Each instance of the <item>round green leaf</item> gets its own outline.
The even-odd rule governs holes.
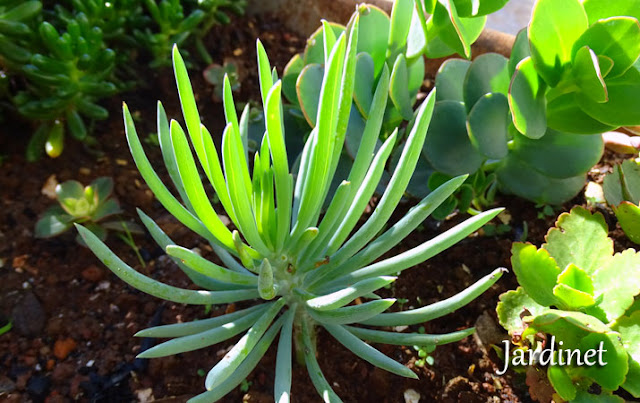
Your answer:
[[[288,63],[285,67],[282,79],[283,84],[283,92],[288,101],[295,105],[299,104],[296,91],[296,83],[299,75],[304,67],[304,61],[301,54],[296,54]]]
[[[411,120],[413,116],[412,102],[408,88],[408,74],[405,56],[401,54],[399,54],[394,64],[390,79],[389,94],[392,101],[405,120]]]
[[[510,0],[454,0],[455,5],[459,16],[467,18],[487,15],[495,12],[501,9]]]
[[[375,88],[375,68],[373,60],[368,53],[359,53],[356,58],[356,69],[354,87],[354,101],[360,112],[367,119],[373,98],[373,92]]]
[[[596,365],[582,367],[586,375],[592,378],[602,387],[609,390],[615,390],[623,384],[629,367],[628,362],[628,356],[621,341],[620,334],[616,332],[608,332],[603,334],[595,333],[588,335],[581,340],[580,349],[584,352],[592,349],[597,350],[602,347],[601,357],[596,356],[595,361],[599,358],[607,365],[598,365],[601,363],[596,363]]]
[[[608,101],[608,97],[607,88],[602,74],[600,68],[598,58],[595,52],[588,47],[584,46],[578,50],[574,59],[572,69],[572,74],[576,84],[580,88],[581,92],[594,101],[600,103]]]
[[[638,94],[640,94],[640,61],[633,65],[625,74],[617,78],[605,79],[608,91],[609,101],[604,103],[599,103],[585,97],[578,97],[577,100],[579,106],[588,114],[594,118],[606,124],[618,127],[621,126],[633,126],[640,125],[640,109],[638,101]]]
[[[586,173],[600,160],[604,149],[604,144],[601,135],[581,135],[564,133],[549,129],[542,138],[535,140],[530,139],[518,133],[514,133],[514,143],[512,149],[512,156],[535,168],[541,173],[550,177],[559,179],[572,177]]]
[[[467,58],[471,58],[471,45],[478,37],[484,27],[486,21],[486,17],[468,18],[461,18],[458,14],[453,0],[442,0],[437,2],[433,15],[428,24],[427,38],[429,38],[428,45],[428,50],[431,44],[431,38],[437,36],[442,40],[442,42],[456,53]],[[428,51],[428,57],[434,57],[433,53]]]
[[[464,101],[468,111],[470,111],[478,100],[486,94],[493,93],[498,93],[507,95],[509,88],[511,76],[508,72],[507,60],[504,56],[493,53],[486,53],[476,58],[471,65],[465,78],[463,91],[464,95]]]
[[[453,101],[443,101],[436,103],[424,144],[423,152],[430,164],[438,171],[453,176],[473,173],[479,169],[484,159],[472,144],[467,133],[466,122],[466,113],[464,104]]]
[[[571,92],[560,96],[554,99],[547,104],[547,123],[549,127],[555,130],[567,133],[582,134],[598,134],[613,130],[617,127],[608,125],[597,120],[589,115],[578,105],[577,98],[579,94],[575,92]]]
[[[519,283],[530,297],[537,303],[544,306],[550,306],[558,304],[553,292],[553,288],[557,285],[557,277],[562,271],[546,249],[537,249],[533,244],[514,243],[512,247],[512,255],[511,259],[512,267],[517,277]]]
[[[500,323],[511,335],[522,332],[524,328],[524,324],[522,320],[521,314],[526,310],[529,314],[534,316],[546,310],[544,306],[538,304],[526,293],[523,287],[519,287],[515,290],[509,291],[500,295],[499,301],[496,309],[498,317]]]
[[[518,131],[528,137],[535,139],[542,137],[545,134],[547,126],[546,119],[546,100],[545,98],[546,86],[539,76],[531,58],[524,58],[517,66],[510,85],[508,97],[513,122]]]
[[[631,241],[637,244],[640,244],[640,207],[627,201],[624,201],[614,210],[619,223],[625,234]]]
[[[571,53],[573,45],[576,41],[588,27],[587,16],[579,0],[538,0],[535,4],[528,30],[528,34],[532,58],[535,68],[547,84],[553,87],[557,85],[562,76],[565,65],[571,61]]]
[[[519,31],[517,35],[514,43],[512,47],[508,65],[509,70],[509,74],[511,77],[515,73],[516,67],[522,60],[526,58],[531,56],[527,31],[528,29],[524,28]]]
[[[437,73],[435,81],[435,86],[437,90],[436,95],[436,101],[453,101],[464,102],[463,87],[466,75],[471,65],[471,61],[460,59],[449,59],[441,65]]]
[[[547,369],[547,376],[551,384],[562,399],[569,401],[573,400],[576,397],[577,389],[572,380],[563,367],[551,365]]]
[[[481,97],[471,110],[468,117],[467,126],[469,137],[473,145],[485,156],[492,159],[501,159],[507,156],[508,152],[508,147],[509,107],[507,97],[500,93],[490,93]]]
[[[587,46],[591,49],[599,56],[606,56],[613,61],[613,66],[609,74],[614,77],[624,74],[634,63],[640,55],[640,25],[636,19],[631,17],[615,17],[598,21],[587,29],[573,46],[572,55],[575,60],[579,50],[585,46]]]
[[[307,40],[307,44],[304,53],[304,65],[315,64],[325,64],[324,40],[323,31],[323,26],[320,26]],[[329,24],[333,30],[336,37],[338,37],[346,28],[342,25],[330,22]]]
[[[509,156],[496,172],[500,186],[504,192],[511,193],[523,198],[539,203],[555,205],[559,205],[571,199],[577,195],[584,186],[586,182],[586,175],[579,175],[575,177],[563,179],[556,179],[546,176],[532,168],[520,160]]]
[[[605,0],[582,0],[583,6],[588,16],[589,24],[595,24],[599,20],[616,16],[630,16],[640,20],[640,0],[617,0],[613,1]]]
[[[359,9],[360,14],[357,50],[358,53],[364,52],[369,54],[372,58],[374,62],[374,66],[375,76],[378,77],[386,60],[390,26],[390,18],[384,11],[377,7],[370,5],[361,5]]]
[[[306,120],[313,127],[315,127],[319,105],[319,95],[321,91],[324,72],[324,68],[319,64],[309,64],[303,69],[298,78],[296,85],[296,91],[300,105]]]

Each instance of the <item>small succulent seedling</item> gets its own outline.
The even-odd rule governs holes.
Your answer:
[[[399,273],[426,260],[475,231],[499,213],[499,209],[487,211],[400,255],[375,261],[414,230],[423,220],[464,181],[464,177],[452,179],[413,208],[397,223],[384,230],[402,196],[418,160],[436,96],[424,100],[396,168],[383,195],[369,218],[356,229],[384,170],[396,138],[395,133],[376,151],[381,121],[370,120],[352,168],[331,198],[325,214],[321,213],[342,150],[352,99],[359,21],[356,15],[337,40],[326,62],[315,128],[306,143],[294,181],[287,157],[283,127],[282,82],[275,77],[260,41],[257,46],[260,89],[266,118],[264,135],[250,169],[248,150],[248,106],[238,120],[228,78],[224,83],[223,100],[227,125],[223,133],[221,151],[216,149],[211,135],[201,122],[185,65],[176,47],[173,53],[174,68],[187,133],[175,119],[169,122],[162,106],[158,103],[158,131],[164,162],[182,203],[160,180],[145,155],[126,104],[124,108],[125,129],[132,154],[143,177],[160,202],[183,224],[209,241],[223,266],[208,260],[189,249],[176,245],[151,218],[140,212],[141,218],[153,237],[202,290],[183,289],[163,284],[132,269],[85,227],[76,226],[88,246],[120,278],[144,292],[173,302],[205,305],[257,300],[252,307],[209,319],[157,327],[138,332],[141,337],[173,338],[142,353],[140,357],[153,358],[200,349],[244,333],[242,337],[206,375],[206,392],[193,398],[193,402],[217,401],[244,381],[279,333],[274,393],[276,402],[289,402],[292,378],[292,356],[307,367],[312,382],[325,401],[341,401],[321,372],[316,356],[316,326],[321,326],[352,352],[376,366],[402,376],[417,377],[410,369],[386,356],[364,341],[402,345],[432,346],[457,341],[472,333],[471,329],[440,335],[393,332],[368,328],[418,324],[443,315],[471,301],[501,277],[504,269],[497,269],[461,293],[439,303],[401,312],[385,313],[396,300],[378,296],[375,292],[393,282]],[[197,162],[216,193],[225,212],[237,230],[230,230],[221,220],[200,177]],[[387,76],[379,83],[386,97],[389,80]]]
[[[605,199],[614,211],[620,225],[623,230],[629,239],[636,244],[640,244],[640,165],[634,160],[625,160],[619,165],[615,165],[611,174],[605,176],[603,183],[603,188]]]
[[[214,87],[214,97],[217,101],[222,100],[225,76],[228,77],[232,91],[237,91],[240,87],[240,83],[238,77],[238,73],[236,64],[232,62],[226,62],[222,65],[216,64],[209,65],[203,72],[203,76],[206,81]]]
[[[598,349],[601,343],[605,351],[601,358],[607,365],[581,366],[565,366],[550,364],[546,369],[547,376],[559,396],[564,400],[585,399],[579,401],[625,401],[610,394],[621,387],[636,397],[640,397],[640,305],[636,302],[640,291],[640,253],[630,249],[614,254],[613,242],[608,236],[608,228],[601,213],[592,214],[582,207],[575,207],[571,212],[560,215],[555,227],[549,230],[545,244],[539,249],[528,243],[515,243],[512,248],[512,266],[521,287],[501,295],[497,310],[500,322],[509,332],[515,343],[523,348],[536,349],[542,335],[548,349],[551,335],[563,350],[579,350],[584,354],[587,350]],[[594,382],[603,392],[599,395],[590,395]]]
[[[102,177],[95,180],[88,186],[84,187],[81,183],[74,180],[67,181],[57,185],[55,190],[58,204],[46,211],[36,224],[35,231],[36,237],[43,238],[53,237],[61,234],[72,228],[74,223],[82,223],[101,239],[105,239],[107,235],[107,228],[123,230],[120,222],[102,223],[100,222],[121,212],[118,202],[111,197],[113,189],[113,179],[106,177]]]

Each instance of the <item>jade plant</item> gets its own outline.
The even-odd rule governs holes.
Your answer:
[[[136,334],[141,337],[172,338],[138,355],[143,358],[159,357],[203,348],[245,333],[205,377],[206,392],[192,398],[192,402],[209,402],[218,400],[244,381],[279,333],[275,375],[274,397],[277,402],[290,401],[293,356],[307,368],[312,381],[324,401],[341,401],[323,375],[316,358],[316,327],[321,327],[360,358],[393,373],[415,379],[413,371],[381,353],[364,341],[401,345],[434,346],[459,340],[472,333],[473,328],[440,335],[395,332],[369,328],[418,324],[446,314],[471,301],[500,278],[504,269],[497,269],[457,295],[436,304],[400,312],[386,312],[396,300],[379,296],[375,292],[394,282],[399,273],[422,262],[469,235],[498,214],[501,209],[489,210],[406,252],[375,261],[415,229],[445,199],[464,181],[464,177],[455,178],[421,201],[397,223],[386,226],[416,167],[435,101],[435,93],[423,101],[396,168],[382,198],[362,225],[356,228],[376,188],[397,137],[394,132],[376,152],[381,119],[368,121],[353,167],[330,200],[325,215],[320,214],[343,147],[356,70],[359,19],[356,15],[337,40],[328,58],[322,84],[316,126],[304,146],[303,158],[296,172],[289,167],[283,129],[282,82],[273,73],[263,46],[257,43],[260,90],[266,118],[265,132],[257,152],[249,159],[248,106],[238,119],[228,78],[224,82],[223,103],[227,124],[223,132],[221,149],[217,151],[210,133],[201,122],[185,64],[176,47],[173,52],[173,62],[186,130],[175,120],[169,121],[162,106],[158,104],[158,134],[165,165],[179,198],[174,195],[157,176],[144,152],[127,105],[122,108],[129,147],[142,176],[163,206],[187,227],[206,239],[223,264],[219,265],[189,249],[175,244],[150,217],[140,211],[140,217],[155,240],[200,289],[183,289],[163,284],[136,271],[113,253],[105,244],[83,226],[77,225],[80,234],[101,261],[123,280],[146,293],[174,302],[201,305],[254,301],[252,307],[209,319],[150,328]],[[199,171],[200,167],[220,201],[221,209],[212,205]],[[218,215],[224,211],[236,229],[229,229]],[[389,78],[385,75],[380,85],[386,88]]]
[[[482,197],[490,185],[539,203],[559,204],[573,197],[584,185],[587,171],[600,160],[603,150],[603,140],[599,134],[577,134],[560,132],[549,128],[545,136],[539,139],[532,139],[520,133],[512,122],[508,99],[512,80],[512,73],[509,66],[513,64],[517,54],[513,52],[511,61],[500,54],[488,53],[476,58],[473,62],[457,59],[450,59],[441,66],[436,77],[437,98],[433,120],[428,132],[423,151],[425,157],[433,169],[447,178],[462,174],[488,178],[481,187],[476,187],[472,198]]]
[[[528,243],[513,243],[511,263],[520,287],[501,296],[497,309],[500,322],[509,333],[514,344],[520,349],[554,348],[551,344],[555,342],[555,352],[550,364],[547,359],[546,375],[559,397],[554,401],[589,401],[616,402],[625,400],[611,394],[621,387],[636,398],[640,397],[640,306],[638,296],[640,292],[640,254],[631,248],[615,254],[613,240],[608,237],[608,227],[601,213],[593,214],[581,207],[575,207],[571,212],[560,215],[554,228],[550,229],[541,248]],[[584,355],[588,350],[601,349],[600,360],[596,365],[577,366],[575,356],[569,364],[566,354],[562,356],[559,349],[578,350]]]
[[[601,134],[622,126],[632,126],[640,122],[640,103],[636,97],[640,84],[640,9],[636,1],[570,0],[566,2],[537,0],[529,26],[517,35],[509,60],[499,55],[485,54],[471,62],[463,60],[449,60],[443,64],[436,78],[436,87],[442,88],[438,95],[434,118],[425,142],[424,155],[434,170],[449,176],[465,173],[474,175],[479,172],[488,177],[494,174],[498,189],[539,203],[559,204],[573,198],[584,185],[586,172],[599,160],[603,149]]]
[[[613,172],[605,177],[603,183],[604,197],[613,210],[621,227],[629,239],[636,244],[640,244],[640,167],[635,160],[625,160],[620,164],[614,166]]]
[[[108,228],[123,230],[122,226],[118,221],[103,222],[108,218],[121,213],[120,204],[112,197],[113,187],[113,180],[108,177],[100,177],[93,181],[86,188],[79,181],[71,180],[58,184],[55,189],[57,204],[48,209],[36,223],[35,234],[37,238],[47,238],[57,236],[71,229],[75,223],[82,223],[99,238],[105,240]]]

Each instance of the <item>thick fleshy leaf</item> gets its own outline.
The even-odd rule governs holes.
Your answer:
[[[393,67],[390,79],[390,98],[405,120],[411,120],[413,116],[412,102],[413,102],[408,91],[408,74],[405,56],[400,53],[397,58]]]
[[[464,104],[453,101],[436,102],[431,123],[428,130],[423,149],[424,154],[431,165],[438,171],[453,176],[474,173],[479,169],[484,159],[477,149],[472,144],[467,133],[466,120],[466,112]]]
[[[212,390],[226,379],[230,377],[233,373],[246,358],[252,350],[258,343],[269,327],[280,310],[285,306],[285,299],[280,299],[269,307],[265,313],[257,320],[249,330],[208,373],[205,380],[205,384],[208,390]]]
[[[552,178],[562,179],[579,175],[589,171],[601,158],[604,148],[602,136],[597,134],[591,135],[583,135],[563,133],[549,129],[543,137],[535,140],[526,137],[516,132],[513,136],[513,143],[510,156],[518,159],[530,166],[536,168],[539,172]]]
[[[603,297],[597,306],[605,312],[607,320],[613,321],[622,316],[633,303],[636,295],[640,294],[640,276],[636,273],[640,272],[640,254],[632,249],[628,249],[620,253],[616,254],[611,258],[592,274],[594,287],[597,291],[596,298]]]
[[[211,292],[207,291],[182,289],[161,283],[136,271],[124,262],[90,231],[82,226],[75,225],[81,236],[87,245],[101,261],[119,277],[133,287],[153,296],[174,302],[198,305],[206,305],[228,303],[257,298],[258,294],[257,290],[240,290]]]
[[[616,16],[630,16],[640,20],[640,0],[618,0],[614,2],[610,2],[606,0],[582,0],[583,7],[584,7],[589,19],[589,24],[595,24],[599,20]]]
[[[508,98],[513,121],[516,128],[526,136],[535,139],[542,137],[545,134],[547,126],[546,119],[546,102],[545,95],[547,87],[538,74],[531,58],[524,58],[517,66],[510,85]]]
[[[637,94],[640,93],[640,58],[638,62],[627,70],[625,74],[619,77],[604,80],[607,86],[609,101],[604,103],[595,102],[588,98],[584,97],[578,97],[577,101],[581,108],[588,114],[594,118],[606,124],[618,127],[621,126],[635,126],[640,124],[640,108],[638,102]]]
[[[59,206],[53,206],[45,212],[37,222],[35,228],[35,236],[38,238],[46,238],[58,235],[66,231],[72,227],[75,218],[70,215]]]
[[[630,17],[615,17],[598,21],[589,27],[575,43],[572,51],[574,59],[581,48],[588,46],[597,56],[605,56],[613,61],[613,65],[609,74],[612,77],[616,77],[625,73],[636,61],[640,55],[640,25],[637,19]]]
[[[436,101],[451,101],[464,102],[463,89],[466,75],[471,65],[471,61],[454,58],[446,61],[441,65],[436,76],[435,85],[437,89]]]
[[[537,249],[533,244],[513,243],[511,262],[519,283],[533,300],[539,304],[545,306],[557,305],[557,300],[553,293],[553,289],[557,282],[558,275],[563,271],[558,266],[555,260],[550,256],[549,252],[543,249]]]
[[[364,52],[370,54],[373,60],[374,66],[375,76],[378,77],[385,63],[387,52],[390,26],[391,22],[389,17],[384,11],[377,7],[372,5],[359,5],[360,16],[357,49],[358,54]]]
[[[365,53],[361,53],[357,55],[356,62],[356,70],[354,90],[354,101],[363,117],[367,118],[373,101],[373,93],[375,86],[375,68],[373,60],[369,54]]]
[[[391,16],[391,20],[388,41],[387,57],[393,57],[404,49],[407,42],[407,38],[411,25],[412,16],[414,8],[414,0],[399,0],[394,2]]]
[[[608,125],[588,115],[580,106],[577,100],[582,95],[576,92],[571,92],[560,96],[547,103],[547,123],[549,127],[555,130],[567,133],[584,134],[599,134],[614,130],[617,126]]]
[[[496,310],[500,324],[512,335],[521,334],[525,327],[522,318],[523,313],[527,314],[524,316],[534,316],[545,311],[546,307],[535,302],[526,292],[523,287],[519,287],[515,290],[512,290],[502,294],[498,303]]]
[[[526,199],[539,203],[559,205],[576,196],[584,186],[586,182],[586,175],[579,175],[574,177],[563,179],[555,179],[544,175],[520,160],[509,156],[505,161],[496,171],[499,183],[502,189],[502,191],[512,193]]]
[[[406,55],[408,59],[412,59],[422,55],[427,45],[427,40],[425,35],[426,31],[426,20],[422,6],[422,2],[414,2],[415,4],[412,14],[407,40],[407,44]]]
[[[629,372],[625,384],[622,386],[636,398],[640,397],[640,372],[640,311],[636,311],[627,316],[625,316],[617,320],[614,330],[620,333],[624,347],[629,355]]]
[[[588,27],[587,16],[579,0],[567,0],[560,2],[556,0],[538,0],[535,4],[528,30],[531,53],[531,57],[536,70],[548,85],[555,87],[560,80],[566,65],[571,61],[573,45]]]
[[[317,64],[323,65],[325,62],[325,50],[324,41],[323,28],[321,25],[308,39],[304,54],[304,65]],[[327,23],[333,30],[335,37],[337,37],[345,31],[345,27],[339,24],[333,23]]]
[[[322,82],[324,74],[324,68],[319,64],[310,64],[305,66],[298,77],[296,85],[296,90],[300,106],[308,123],[313,127],[315,127],[319,105],[319,96],[322,85]]]
[[[296,89],[296,83],[301,72],[304,67],[304,61],[300,54],[296,54],[287,64],[285,67],[282,79],[283,85],[283,92],[289,102],[293,103],[295,105],[299,105],[299,102]]]
[[[600,103],[608,101],[608,96],[607,87],[600,69],[598,58],[595,52],[586,45],[577,51],[573,63],[572,73],[575,81],[581,92],[592,100]]]
[[[486,17],[468,18],[461,18],[458,14],[455,4],[453,0],[438,0],[433,14],[428,24],[430,29],[427,33],[427,37],[430,38],[430,33],[436,33],[444,44],[460,55],[470,59],[471,56],[471,45],[477,38],[479,28],[480,32],[486,21]],[[430,53],[429,57],[433,57]]]
[[[338,325],[325,324],[323,325],[332,336],[356,355],[374,365],[384,370],[395,374],[401,376],[418,380],[418,376],[408,368],[387,356],[361,340],[343,327]]]
[[[462,17],[474,17],[486,15],[493,13],[501,9],[510,0],[454,0],[458,13]]]
[[[620,335],[616,332],[608,332],[604,334],[595,333],[588,335],[581,340],[580,347],[581,351],[585,351],[594,350],[598,351],[598,356],[592,358],[591,362],[593,362],[597,365],[583,367],[584,373],[593,379],[602,387],[609,390],[616,390],[624,383],[629,366],[628,361],[628,355],[621,341]]]
[[[444,300],[416,309],[406,311],[390,313],[382,313],[366,321],[360,323],[373,326],[390,326],[411,325],[426,322],[443,316],[455,311],[464,306],[487,290],[501,278],[507,270],[500,267],[457,294]]]
[[[624,185],[623,191],[625,199],[635,204],[640,203],[640,165],[636,162],[632,160],[625,160],[620,165],[621,179]]]
[[[321,323],[338,325],[355,323],[365,321],[379,314],[389,308],[397,300],[393,299],[381,299],[379,300],[370,301],[359,305],[352,305],[331,310],[325,311],[320,311],[313,309],[307,309],[307,311],[312,318]]]
[[[543,246],[557,262],[558,266],[563,269],[572,263],[592,276],[601,267],[607,264],[613,254],[613,242],[608,236],[608,227],[601,213],[592,214],[583,207],[575,207],[568,213],[564,213],[560,215],[554,228],[550,229],[545,238],[546,242]]]
[[[486,53],[476,58],[468,69],[464,83],[464,102],[469,112],[472,109],[478,100],[483,96],[490,93],[498,93],[507,95],[511,79],[511,75],[508,72],[508,61],[504,56],[493,53]]]
[[[566,369],[557,365],[550,365],[547,370],[547,376],[551,384],[559,396],[563,399],[569,401],[573,401],[575,398],[577,393],[577,389],[571,378],[567,373]]]
[[[336,309],[348,304],[357,298],[375,291],[395,281],[396,277],[382,276],[377,278],[367,279],[359,282],[351,286],[333,293],[317,297],[306,301],[307,305],[312,308],[321,311],[331,310]]]
[[[482,154],[488,158],[493,159],[501,159],[507,156],[509,151],[508,146],[509,137],[508,130],[510,122],[509,117],[509,106],[507,97],[500,93],[490,93],[481,97],[475,104],[469,113],[467,121],[467,127],[469,139],[476,149]]]
[[[517,65],[524,59],[531,56],[528,37],[527,28],[523,28],[523,29],[519,31],[517,35],[514,43],[512,47],[510,56],[508,64],[508,69],[510,77],[515,73]]]
[[[625,234],[631,241],[637,244],[640,244],[640,207],[634,204],[624,201],[616,207],[614,210],[619,223]]]

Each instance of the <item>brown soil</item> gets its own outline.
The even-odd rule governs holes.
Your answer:
[[[158,222],[179,245],[210,250],[202,240],[179,225],[152,196],[136,170],[127,147],[121,121],[119,98],[109,104],[111,120],[96,124],[98,149],[89,149],[75,142],[67,142],[65,153],[57,160],[46,159],[28,165],[22,157],[25,127],[11,121],[0,138],[0,153],[8,156],[0,170],[0,324],[19,311],[21,316],[12,320],[27,322],[27,332],[14,329],[0,337],[0,400],[12,402],[64,402],[71,401],[114,402],[143,401],[182,402],[205,389],[202,374],[212,367],[232,344],[228,342],[191,353],[150,361],[134,359],[137,353],[154,341],[134,338],[133,334],[148,326],[220,315],[227,307],[223,306],[206,313],[204,308],[164,302],[132,289],[101,265],[90,251],[74,243],[74,233],[47,240],[33,239],[33,229],[39,214],[53,203],[40,191],[51,174],[60,182],[74,178],[86,184],[98,176],[112,176],[116,183],[115,191],[128,219],[136,219],[135,208],[139,207]],[[523,376],[511,372],[501,378],[494,373],[502,364],[488,343],[499,342],[502,332],[495,322],[495,308],[499,294],[516,287],[515,276],[509,273],[485,294],[463,309],[423,325],[427,333],[444,333],[473,326],[482,314],[485,343],[474,337],[435,349],[433,366],[416,367],[417,353],[412,347],[375,346],[393,358],[415,369],[421,380],[407,380],[374,368],[349,352],[322,331],[318,338],[319,363],[337,393],[347,402],[404,402],[404,392],[412,388],[421,395],[421,402],[531,402]],[[528,227],[528,240],[539,245],[554,217],[537,218],[538,210],[531,204],[503,196],[497,204],[506,206],[512,217],[513,231],[500,237],[473,236],[444,253],[404,273],[389,294],[406,299],[405,306],[420,306],[451,296],[497,267],[509,267],[511,241],[521,236],[524,222]],[[261,37],[274,65],[281,69],[293,54],[304,46],[304,39],[280,30],[276,22],[244,18],[212,31],[209,42],[214,60],[232,59],[239,63],[242,86],[236,98],[241,101],[257,98],[257,78],[255,74],[255,37]],[[169,116],[180,116],[173,76],[169,71],[150,71],[147,88],[122,96],[139,118],[137,124],[141,137],[155,132],[155,99],[162,99]],[[180,287],[190,288],[190,282],[146,234],[135,238],[147,267],[140,267],[132,250],[112,235],[107,242],[119,256],[149,276]],[[275,351],[273,347],[248,378],[248,391],[234,390],[223,401],[272,402]],[[222,130],[222,106],[212,100],[213,89],[194,71],[192,78],[205,124],[216,134]],[[465,218],[457,216],[441,225],[431,220],[391,253],[396,254],[419,244]],[[293,402],[320,401],[303,367],[294,368]],[[151,160],[160,166],[159,148],[146,146]],[[409,206],[403,206],[394,218],[400,217]],[[580,198],[574,204],[584,204]]]

